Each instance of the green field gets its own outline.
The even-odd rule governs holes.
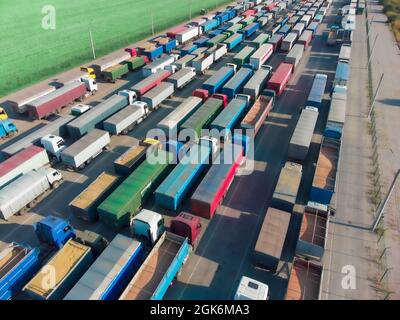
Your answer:
[[[10,1],[0,1],[0,17],[1,21],[0,30],[1,47],[0,54],[0,97],[16,90],[66,70],[70,69],[93,59],[89,35],[91,29],[97,58],[124,46],[151,35],[151,22],[153,17],[155,32],[159,32],[169,27],[189,19],[190,7],[193,17],[200,14],[202,8],[214,9],[218,5],[232,1],[219,0],[67,0],[14,0]],[[42,28],[42,19],[46,16],[42,12],[43,6],[51,4],[56,9],[56,30],[46,30]]]

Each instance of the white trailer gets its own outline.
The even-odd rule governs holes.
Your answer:
[[[272,44],[267,43],[260,46],[260,48],[256,50],[250,58],[250,63],[253,67],[256,70],[260,69],[261,65],[265,64],[265,63],[272,54],[273,52],[273,48]]]
[[[149,110],[153,110],[157,109],[162,102],[169,97],[174,93],[174,85],[171,83],[166,82],[162,82],[149,91],[144,95],[141,97],[141,101],[147,104]]]
[[[155,60],[151,63],[147,65],[142,68],[142,72],[144,77],[147,77],[155,73],[160,70],[163,70],[166,66],[170,65],[175,62],[177,57],[174,55],[167,55],[165,56]]]
[[[175,39],[181,44],[182,44],[198,36],[199,34],[199,27],[190,27],[192,28],[187,28],[187,29],[176,34]]]
[[[67,167],[75,170],[82,169],[87,165],[97,156],[102,153],[103,150],[107,148],[110,142],[110,137],[109,133],[103,130],[96,129],[92,129],[92,130],[74,143],[62,151],[61,156],[61,160]]]
[[[194,68],[190,67],[185,67],[173,74],[165,80],[173,84],[175,89],[179,89],[184,87],[187,84],[193,80],[196,74],[196,72]]]
[[[214,54],[208,54],[210,55],[204,54],[191,61],[193,62],[192,63],[192,67],[194,67],[197,73],[202,74],[213,64],[214,60]]]
[[[62,178],[61,173],[52,168],[39,168],[41,169],[31,171],[25,174],[2,189],[0,189],[0,217],[5,220],[6,220],[15,214],[21,214],[25,213],[27,207],[32,208],[38,199],[45,194],[45,192],[51,188],[57,188]]]
[[[133,129],[135,125],[143,121],[147,117],[148,113],[148,109],[146,105],[129,105],[112,116],[103,122],[103,129],[107,131],[111,134],[117,135],[121,134],[125,135],[126,134]]]
[[[227,47],[228,46],[224,43],[221,43],[214,46],[208,50],[207,49],[207,53],[212,53],[214,56],[214,62],[218,61],[218,60],[228,52]]]
[[[292,49],[293,46],[297,39],[298,35],[298,34],[294,32],[290,32],[283,40],[281,46],[281,50],[288,52]]]

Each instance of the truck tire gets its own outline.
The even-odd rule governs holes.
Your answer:
[[[104,150],[109,151],[110,149],[110,145],[106,145],[104,148]]]
[[[51,189],[57,189],[59,187],[60,183],[59,181],[55,181],[56,182],[53,182],[51,187],[53,188]]]
[[[75,168],[76,171],[81,170],[83,170],[85,168],[86,164],[85,163],[81,164],[78,168]]]
[[[92,162],[93,159],[92,158],[88,158],[90,159],[86,160],[85,164],[88,165]]]
[[[27,207],[30,209],[34,207],[36,203],[36,199],[33,200],[27,204]]]
[[[121,135],[127,135],[129,131],[128,127],[127,129],[123,130],[122,129]]]

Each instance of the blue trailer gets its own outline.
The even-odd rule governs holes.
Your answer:
[[[227,46],[228,51],[232,50],[233,49],[239,44],[243,41],[243,34],[239,33],[236,33],[234,34],[222,42],[228,45]]]
[[[193,43],[190,43],[186,45],[180,50],[180,56],[182,57],[186,55],[190,54],[198,48],[198,46],[197,45]]]
[[[218,20],[219,19],[212,19],[206,22],[201,26],[203,30],[203,32],[207,32],[219,26],[220,24]]]
[[[224,31],[220,29],[216,29],[208,33],[208,35],[211,39],[212,38],[222,33]]]
[[[123,235],[117,234],[111,242],[90,267],[65,297],[64,300],[115,300],[119,297],[140,266],[143,259],[144,251],[143,245],[139,242]]]
[[[280,23],[281,26],[283,26],[288,22],[289,18],[289,16],[287,16],[284,18],[283,19]]]
[[[183,157],[179,163],[155,191],[155,200],[158,205],[174,211],[178,209],[182,201],[192,186],[199,176],[204,170],[208,164],[211,152],[210,147],[199,144],[194,144],[189,150],[187,154]]]
[[[169,232],[164,232],[151,251],[141,266],[120,297],[119,300],[162,300],[164,296],[174,279],[178,274],[182,266],[186,261],[191,251],[191,247],[187,239]]]
[[[146,50],[139,48],[139,54],[142,55],[146,56],[151,60],[153,60],[162,55],[164,51],[163,46],[158,46],[160,47],[157,47],[152,50]]]
[[[292,27],[288,25],[283,25],[277,32],[277,34],[282,34],[285,38],[291,31]]]
[[[218,130],[219,136],[217,136],[225,141],[230,137],[235,126],[245,113],[248,103],[246,100],[238,98],[233,98],[230,102],[222,111],[212,122],[209,127],[212,129]],[[210,133],[213,135],[213,132]]]
[[[154,39],[150,42],[153,42],[163,47],[163,52],[165,53],[169,53],[178,46],[178,41],[174,39],[171,39],[165,36],[161,36]]]
[[[5,138],[13,135],[14,133],[18,132],[18,130],[16,126],[12,121],[8,120],[0,120],[0,139],[4,139]]]
[[[313,35],[316,33],[318,26],[318,22],[312,21],[314,22],[311,22],[307,28],[307,30],[308,30],[312,31]]]
[[[236,11],[232,9],[227,10],[225,11],[228,15],[229,19],[228,17],[229,20],[234,18],[236,15]]]
[[[213,75],[203,83],[202,88],[206,90],[211,94],[213,94],[217,93],[230,78],[235,74],[235,70],[233,66],[225,66],[222,68]]]
[[[311,189],[309,197],[309,201],[325,205],[329,205],[336,188],[337,177],[340,155],[341,141],[336,140],[325,137],[322,142]]]
[[[253,74],[253,70],[249,68],[246,68],[242,67],[229,82],[224,85],[222,89],[222,93],[228,96],[229,99],[233,99],[235,95],[236,94],[240,91],[251,77]]]
[[[37,248],[31,248],[16,243],[12,243],[0,253],[0,300],[9,300],[15,297],[37,272],[40,267],[39,252],[41,251]]]
[[[244,28],[238,31],[240,33],[244,34],[245,38],[247,38],[254,34],[259,28],[260,27],[258,23],[256,22],[255,22],[248,25]]]
[[[349,78],[349,63],[344,61],[339,61],[337,65],[333,86],[338,85],[346,86]]]
[[[316,107],[316,108],[320,109],[327,81],[327,75],[323,74],[316,74],[314,78],[313,84],[310,91],[306,104],[308,106]]]
[[[214,17],[214,18],[218,20],[220,25],[221,25],[229,20],[229,13],[225,12],[223,12],[218,14]]]
[[[193,43],[195,45],[199,48],[202,47],[206,47],[206,43],[207,43],[209,39],[210,38],[202,36],[204,37],[201,37],[195,40]]]

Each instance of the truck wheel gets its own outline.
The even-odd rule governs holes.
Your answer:
[[[90,159],[89,159],[84,163],[87,165],[89,165],[91,163],[92,159],[91,157]]]
[[[86,164],[85,163],[81,165],[77,168],[76,167],[76,171],[79,170],[83,170],[85,168]]]
[[[34,200],[33,200],[29,203],[28,203],[27,207],[31,209],[32,208],[35,206],[36,202],[35,198]]]
[[[124,130],[120,133],[123,135],[127,135],[129,130],[127,129]]]
[[[23,216],[27,211],[27,208],[25,207],[23,208],[21,208],[18,213],[19,216]]]
[[[52,188],[53,189],[57,189],[58,188],[60,184],[59,181],[55,181],[54,183],[53,181]]]
[[[106,145],[104,148],[104,150],[105,150],[109,151],[110,149],[110,145]]]

